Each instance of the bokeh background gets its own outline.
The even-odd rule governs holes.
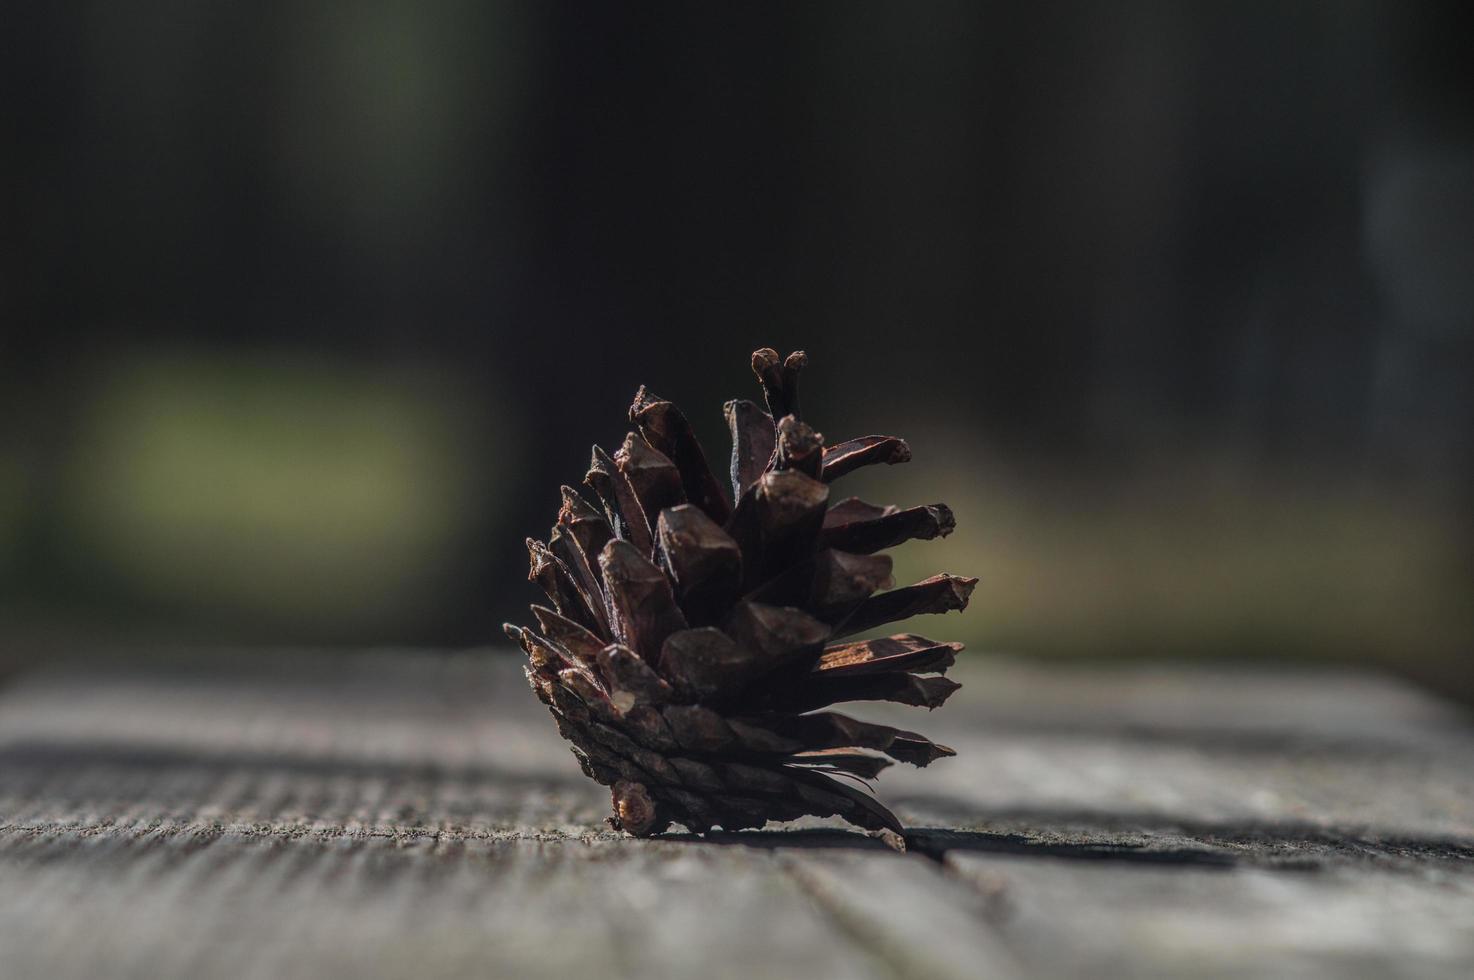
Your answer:
[[[530,598],[522,538],[547,532],[561,482],[578,482],[592,442],[618,443],[629,398],[640,382],[687,407],[716,457],[724,455],[721,401],[756,394],[746,357],[757,345],[809,351],[804,406],[831,441],[871,431],[907,436],[915,463],[851,479],[855,493],[907,503],[949,501],[961,525],[952,538],[902,550],[898,578],[943,569],[982,577],[973,606],[947,632],[985,649],[1035,656],[1260,658],[1375,663],[1474,698],[1474,523],[1474,67],[1461,3],[1231,2],[622,5],[557,3],[140,0],[10,6],[5,17],[0,92],[5,111],[0,279],[0,662],[11,667],[77,652],[271,646],[463,646],[494,642]]]

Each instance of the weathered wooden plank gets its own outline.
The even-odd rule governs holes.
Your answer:
[[[321,978],[344,977],[750,977],[754,976],[887,977],[894,973],[844,936],[764,851],[681,844],[568,840],[279,836],[167,826],[130,834],[108,831],[0,835],[7,898],[0,900],[0,974],[8,978],[183,977]]]
[[[583,778],[508,658],[485,661],[381,658],[328,673],[293,669],[281,677],[87,674],[38,679],[0,701],[0,977],[136,977],[741,976],[892,977],[894,969],[848,938],[767,849],[626,840],[603,829],[607,792]]]
[[[292,656],[224,671],[87,671],[26,679],[0,697],[0,976],[551,976],[806,975],[822,976],[1097,975],[1470,975],[1474,895],[1474,736],[1462,713],[1405,686],[1367,675],[1162,668],[1055,668],[964,656],[953,674],[966,685],[942,712],[865,706],[858,715],[922,730],[960,750],[921,773],[888,769],[877,788],[911,827],[909,855],[896,855],[865,836],[818,829],[639,842],[604,832],[607,795],[581,775],[508,657],[379,655],[347,659]]]
[[[1035,975],[1110,977],[1277,977],[1290,976],[1467,978],[1474,963],[1474,889],[1471,876],[1367,871],[1346,867],[1315,871],[1173,863],[1169,860],[1121,861],[952,851],[947,858],[949,868],[989,896],[989,920],[1010,949]]]
[[[890,802],[911,827],[911,847],[935,856],[988,900],[986,918],[1029,974],[1048,976],[1467,976],[1474,972],[1474,770],[1474,739],[1459,710],[1392,681],[1361,675],[1134,668],[1068,671],[1062,676],[1022,665],[1005,665],[969,704],[970,719],[939,712],[927,730],[960,750],[918,779],[902,771],[891,782]]]
[[[852,851],[794,851],[783,854],[785,865],[853,939],[889,963],[898,975],[936,980],[982,977],[1005,979],[1023,975],[1020,964],[984,916],[986,904],[974,890],[944,876],[922,855]]]
[[[1232,829],[1271,824],[1339,829],[1362,828],[1414,838],[1474,840],[1474,732],[1462,711],[1390,679],[1357,673],[1224,670],[1185,668],[1055,669],[1003,662],[966,662],[951,673],[965,684],[945,709],[919,720],[901,708],[878,704],[855,713],[892,724],[903,719],[959,752],[920,773],[899,768],[886,772],[884,796],[907,822],[966,828],[979,820],[1013,817],[1045,827],[1072,817],[1210,824]]]

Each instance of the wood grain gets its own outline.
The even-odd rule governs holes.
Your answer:
[[[498,651],[468,654],[258,655],[224,666],[82,667],[22,677],[0,699],[0,978],[114,977],[795,976],[817,977],[1108,976],[1471,976],[1474,959],[1474,731],[1459,711],[1401,684],[1366,674],[1160,667],[1048,669],[1008,660],[963,656],[960,691],[927,728],[960,753],[919,773],[888,769],[877,786],[911,828],[906,855],[822,820],[759,832],[635,841],[606,832],[604,790],[584,779],[520,678],[515,658]],[[899,725],[918,710],[868,705],[857,714]]]

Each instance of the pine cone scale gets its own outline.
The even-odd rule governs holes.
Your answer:
[[[630,409],[629,418],[650,446],[671,460],[677,469],[685,496],[717,524],[725,522],[731,509],[685,416],[670,402],[656,398],[641,387]]]
[[[772,457],[775,447],[775,427],[773,418],[750,400],[733,400],[724,404],[724,414],[728,422],[733,446],[731,456],[730,473],[734,499],[739,501],[763,473]]]

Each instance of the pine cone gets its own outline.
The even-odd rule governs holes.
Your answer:
[[[955,525],[947,506],[877,507],[851,497],[830,505],[830,483],[859,466],[909,461],[910,447],[894,436],[867,436],[830,446],[799,417],[798,376],[807,355],[761,349],[751,359],[769,410],[742,399],[724,405],[733,440],[730,495],[719,485],[680,410],[640,388],[628,415],[634,429],[612,458],[596,445],[585,481],[599,508],[568,486],[548,544],[529,539],[531,579],[544,589],[554,607],[532,606],[540,631],[505,625],[530,658],[526,674],[589,776],[612,789],[614,827],[638,835],[658,834],[675,821],[698,833],[762,826],[768,820],[837,815],[865,829],[902,832],[897,818],[870,795],[835,778],[873,779],[891,758],[921,766],[955,752],[918,734],[819,710],[840,701],[885,700],[937,708],[959,685],[943,676],[962,644],[935,642],[914,634],[845,642],[846,637],[916,615],[964,608],[977,579],[940,575],[892,590],[891,559],[876,553],[905,541],[947,535]]]

